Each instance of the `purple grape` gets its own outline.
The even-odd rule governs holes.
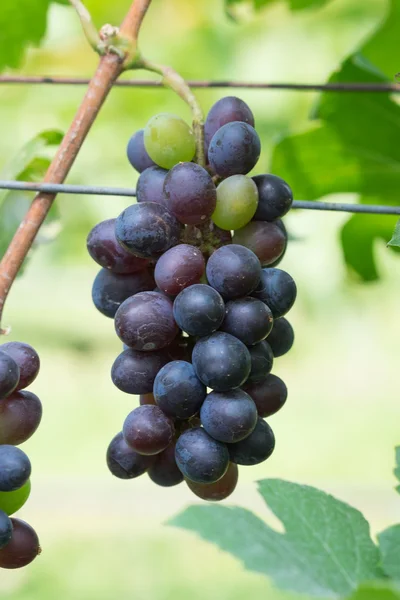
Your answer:
[[[158,485],[164,487],[171,487],[180,484],[184,479],[183,475],[176,464],[175,453],[175,443],[171,443],[164,451],[154,457],[154,461],[148,472],[148,474],[151,480]]]
[[[200,250],[194,246],[187,244],[180,244],[166,251],[157,262],[154,276],[158,287],[165,293],[169,295],[175,296],[185,288],[199,282],[205,271],[205,260]]]
[[[204,284],[196,284],[184,289],[175,299],[173,308],[175,320],[181,329],[190,335],[202,337],[209,335],[219,328],[225,316],[225,306],[221,295],[213,288]]]
[[[160,370],[155,379],[153,391],[157,404],[166,415],[176,419],[188,419],[193,416],[199,411],[204,400],[207,394],[205,385],[199,380],[192,365],[188,362],[177,360],[167,364]]]
[[[220,329],[234,336],[239,339],[249,347],[265,339],[272,329],[273,323],[273,318],[270,309],[261,301],[251,297],[246,297],[230,301],[226,305],[226,311],[225,318]]]
[[[256,406],[253,400],[247,393],[240,389],[237,389],[224,392],[211,392],[205,400],[201,408],[200,417],[203,427],[211,437],[221,442],[230,443],[234,443],[244,439],[249,436],[256,426],[258,414]]]
[[[103,268],[99,272],[94,281],[92,291],[92,299],[97,309],[104,315],[112,319],[123,302],[128,298],[139,292],[150,290],[154,288],[154,279],[152,274],[147,269],[141,272],[124,275],[120,275]]]
[[[261,221],[252,221],[242,228],[235,231],[234,238],[234,242],[246,247],[256,254],[262,266],[268,266],[273,264],[281,257],[285,250],[287,241],[285,233],[282,230],[276,223],[272,223]]]
[[[264,340],[248,348],[250,353],[251,361],[251,371],[246,383],[246,385],[251,382],[257,382],[265,379],[270,372],[273,366],[273,361],[274,357],[270,346],[267,341]],[[242,386],[244,390],[246,386]]]
[[[28,391],[14,392],[6,398],[0,401],[0,444],[9,444],[15,446],[22,444],[30,438],[37,429],[40,423],[42,416],[42,405],[38,397],[34,394]]]
[[[11,393],[15,390],[19,382],[20,376],[20,370],[17,364],[11,356],[3,351],[0,351],[0,399],[5,397]]]
[[[128,142],[127,149],[127,156],[129,161],[134,168],[140,173],[155,164],[149,156],[145,148],[143,136],[144,136],[144,131],[145,130],[141,129],[134,133]]]
[[[18,391],[27,387],[36,379],[40,369],[40,361],[39,356],[33,347],[26,343],[18,342],[8,342],[0,346],[0,351],[4,352],[8,355],[17,363],[20,372],[19,377],[19,381],[15,391]]]
[[[272,330],[268,337],[268,342],[271,348],[275,358],[282,356],[288,352],[292,348],[294,341],[294,332],[292,326],[286,318],[282,317],[282,318],[275,320],[273,329]]]
[[[166,416],[158,406],[148,405],[142,405],[133,410],[127,417],[123,426],[123,435],[126,442],[130,446],[137,452],[144,455],[152,455],[157,454],[166,449],[173,440],[174,432],[173,422]]]
[[[154,381],[157,374],[162,367],[170,361],[168,355],[165,351],[141,352],[131,349],[126,349],[117,358],[112,366],[111,377],[114,384],[117,388],[126,393],[138,395],[152,393]]]
[[[206,269],[206,273],[209,284],[221,294],[224,299],[232,299],[248,295],[256,288],[259,283],[261,275],[261,267],[260,262],[254,252],[238,244],[229,244],[231,245],[221,247],[212,254],[207,263]]]
[[[207,151],[213,135],[224,125],[230,122],[238,121],[247,123],[253,127],[255,125],[253,113],[245,102],[238,98],[233,96],[227,96],[217,101],[211,108],[207,116],[204,129],[205,139],[205,146]]]
[[[166,199],[164,191],[164,184],[166,176],[169,172],[167,170],[157,166],[152,166],[142,172],[137,182],[136,193],[137,202],[154,202],[166,206]]]
[[[223,477],[227,470],[229,465],[229,453],[226,445],[213,439],[204,429],[197,427],[186,431],[180,436],[176,444],[175,456],[177,464],[180,470],[186,478],[194,482],[207,484],[216,482]]]
[[[216,482],[207,484],[196,483],[187,479],[186,484],[193,493],[200,498],[207,501],[214,501],[216,502],[224,500],[232,494],[237,486],[239,473],[237,465],[233,463],[229,463],[228,469],[221,479]]]
[[[120,479],[130,479],[138,477],[145,473],[152,464],[154,460],[153,457],[141,455],[134,451],[124,440],[122,432],[120,432],[114,437],[109,446],[107,452],[107,464],[110,471],[113,475]]]
[[[285,215],[291,208],[293,201],[293,194],[291,189],[287,183],[281,178],[271,174],[265,174],[252,177],[257,186],[259,195],[259,201],[257,209],[253,219],[255,221],[274,221]]]
[[[272,313],[274,319],[278,319],[287,313],[292,307],[295,301],[297,293],[296,285],[292,277],[286,272],[277,268],[267,268],[262,270],[260,282],[257,288],[252,292],[252,296],[262,301],[268,306]]]
[[[15,569],[24,567],[31,563],[40,553],[41,551],[37,534],[31,526],[25,522],[19,519],[11,518],[12,528],[12,535],[10,540],[7,545],[0,550],[0,568],[7,569]]]
[[[271,374],[259,382],[246,382],[242,389],[244,389],[252,398],[256,404],[259,416],[263,418],[269,417],[279,411],[284,405],[287,399],[288,392],[285,384],[278,376]]]
[[[272,430],[268,424],[263,419],[259,418],[256,426],[252,433],[245,439],[234,444],[229,444],[229,448],[230,460],[236,464],[249,466],[259,464],[269,458],[273,452],[275,447],[275,438]]]
[[[209,162],[215,173],[225,178],[237,174],[247,174],[253,169],[257,162],[261,151],[261,146],[259,136],[253,127],[246,123],[237,121],[228,123],[217,130],[210,142],[208,153]]]

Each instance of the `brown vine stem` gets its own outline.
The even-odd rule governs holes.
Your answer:
[[[83,143],[113,84],[124,68],[122,59],[116,54],[109,53],[102,57],[96,72],[89,85],[88,89],[72,123],[61,144],[44,178],[44,182],[51,183],[62,183],[68,174]],[[20,225],[0,263],[0,327],[6,299],[19,270],[28,253],[39,230],[49,211],[56,196],[55,194],[39,193],[34,199],[28,211]],[[139,30],[151,0],[134,0],[120,28],[120,36],[129,41],[132,54],[132,47],[136,47]],[[0,334],[7,331],[0,328]]]
[[[142,57],[136,64],[136,68],[142,68],[156,73],[162,75],[162,83],[170,88],[178,94],[189,106],[191,110],[193,118],[193,130],[196,141],[196,162],[204,167],[206,166],[204,150],[204,117],[202,109],[193,92],[185,80],[171,67],[157,64]]]

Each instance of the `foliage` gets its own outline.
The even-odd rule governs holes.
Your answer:
[[[55,130],[48,130],[40,133],[26,144],[17,155],[13,157],[0,173],[0,179],[7,180],[20,180],[38,182],[42,180],[51,160],[47,156],[49,149],[53,150],[61,142],[62,133]],[[5,252],[10,241],[27,210],[32,199],[32,192],[27,192],[0,190],[0,256]],[[46,241],[57,231],[59,218],[56,206],[54,206],[50,212],[46,222],[46,226],[52,225],[42,230],[37,242]]]
[[[0,12],[0,71],[7,67],[15,68],[19,66],[25,50],[29,45],[38,45],[45,35],[48,11],[52,1],[61,4],[68,4],[68,0],[36,0],[33,2],[30,0],[20,0],[16,2],[13,0],[3,0]]]
[[[230,508],[223,506],[192,506],[172,520],[171,524],[194,531],[240,559],[248,569],[268,575],[281,588],[319,598],[346,598],[350,596],[352,600],[396,600],[400,592],[394,586],[394,582],[400,579],[400,524],[392,527],[379,535],[379,550],[370,537],[369,524],[359,511],[316,488],[299,485],[277,479],[259,481],[259,492],[272,512],[283,524],[285,533],[280,533],[271,528],[251,512],[240,508]],[[386,576],[393,579],[393,585],[382,586]],[[397,452],[398,465],[394,473],[399,476],[400,448]],[[364,585],[368,580],[374,583]]]

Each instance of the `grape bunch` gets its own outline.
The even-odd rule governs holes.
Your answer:
[[[18,342],[8,342],[0,346],[0,568],[11,569],[21,568],[31,563],[40,552],[38,536],[32,527],[22,520],[10,517],[24,505],[30,495],[31,485],[30,481],[31,465],[29,458],[18,446],[28,440],[39,426],[42,416],[42,404],[35,394],[25,389],[37,378],[41,362],[37,353],[29,344]]]
[[[114,319],[116,333],[123,343],[123,350],[112,366],[112,382],[124,393],[140,396],[140,404],[127,417],[122,428],[107,448],[107,464],[112,474],[122,479],[131,479],[146,473],[158,485],[168,487],[184,482],[201,499],[217,501],[228,497],[235,489],[238,479],[238,465],[256,465],[268,459],[275,447],[274,432],[264,419],[279,411],[287,400],[287,388],[282,380],[271,372],[275,357],[283,356],[291,347],[294,339],[292,327],[284,317],[296,299],[296,286],[291,276],[277,267],[287,248],[287,232],[281,219],[290,209],[293,199],[290,187],[280,178],[271,174],[248,176],[258,161],[261,146],[250,108],[237,97],[225,97],[212,107],[205,123],[205,151],[208,161],[205,168],[195,162],[196,145],[193,132],[181,118],[168,114],[158,114],[130,139],[127,150],[129,161],[140,174],[137,186],[137,203],[128,207],[116,218],[99,223],[89,234],[87,244],[89,254],[102,267],[94,282],[92,295],[95,306],[105,315]]]

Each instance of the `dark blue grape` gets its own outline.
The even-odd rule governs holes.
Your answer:
[[[278,376],[271,374],[259,382],[246,382],[243,388],[253,399],[257,407],[259,416],[263,418],[269,417],[279,411],[284,405],[287,399],[288,393],[285,383]]]
[[[115,316],[115,326],[116,332],[120,339],[131,348],[141,351],[149,351],[158,350],[166,347],[174,340],[177,335],[179,330],[173,316],[173,303],[165,296],[155,292],[141,292],[129,298],[122,303]]]
[[[229,453],[226,445],[213,439],[204,429],[197,427],[186,431],[179,437],[176,445],[175,456],[178,467],[186,478],[197,483],[214,483],[223,477],[227,470],[229,465]]]
[[[152,166],[142,172],[137,182],[136,193],[137,202],[154,202],[166,206],[166,197],[164,191],[164,184],[167,173],[168,175],[168,170],[162,168],[157,166]]]
[[[145,473],[152,464],[154,459],[152,457],[139,454],[132,449],[124,440],[122,432],[119,432],[113,439],[108,447],[106,459],[109,470],[115,476],[120,479],[130,479],[138,477]]]
[[[15,391],[21,390],[29,386],[36,378],[40,369],[40,361],[39,356],[33,347],[26,343],[14,341],[15,342],[8,342],[0,346],[0,351],[7,354],[17,363],[20,372],[19,377],[19,381]]]
[[[126,393],[138,395],[143,394],[148,394],[152,392],[155,378],[158,372],[170,359],[166,351],[141,352],[131,349],[126,349],[117,358],[112,366],[111,377],[114,384],[117,388]]]
[[[249,352],[245,345],[239,340],[231,335],[223,332],[216,332],[208,336],[200,339],[196,344],[193,351],[192,359],[194,368],[199,379],[208,387],[218,391],[225,391],[239,387],[244,383],[250,374],[251,366],[251,361]]]
[[[269,374],[273,366],[273,353],[268,341],[263,340],[263,341],[248,348],[251,356],[251,371],[246,383],[262,381]]]
[[[8,492],[16,490],[23,486],[27,481],[31,474],[31,464],[26,454],[21,450],[11,445],[0,445],[0,491],[4,492]]]
[[[292,348],[294,341],[294,332],[292,326],[286,318],[282,317],[274,321],[274,325],[272,330],[268,337],[268,342],[271,348],[275,358],[279,357],[287,353]]]
[[[271,428],[263,419],[259,418],[256,426],[252,433],[244,440],[228,446],[231,461],[237,464],[250,466],[258,464],[263,462],[270,457],[274,450],[275,446],[275,437]]]
[[[204,284],[195,284],[183,290],[175,299],[173,309],[175,319],[180,329],[193,336],[202,337],[209,335],[219,328],[225,316],[225,307],[224,302],[220,294],[213,288]]]
[[[209,173],[202,167],[196,163],[188,162],[178,164],[171,169],[165,179],[164,190],[166,198],[166,205],[182,224],[199,225],[206,221],[213,213],[215,209],[217,198],[215,185]]]
[[[217,249],[210,257],[207,263],[206,270],[207,279],[210,285],[214,288],[226,299],[232,299],[248,295],[256,288],[259,283],[261,275],[261,267],[260,262],[255,254],[250,250],[238,244],[231,244]]]
[[[145,258],[157,258],[170,248],[178,243],[183,229],[183,227],[172,213],[168,209],[161,205],[154,202],[144,202],[132,205],[123,211],[116,221],[116,236],[120,244],[127,250],[137,256]]]
[[[0,510],[0,549],[4,547],[8,544],[11,539],[12,535],[12,524],[11,520],[6,513]]]
[[[261,146],[259,136],[253,127],[247,123],[236,121],[227,124],[218,129],[212,138],[209,146],[208,155],[210,165],[217,174],[225,178],[237,174],[246,174],[250,172],[256,164],[259,158],[261,150]]]
[[[126,442],[137,452],[144,455],[154,455],[159,453],[166,449],[173,440],[174,432],[174,427],[173,423],[162,411],[158,406],[150,405],[141,405],[132,411],[125,420],[123,427],[123,435]]]
[[[167,364],[160,370],[155,379],[153,391],[157,404],[162,410],[166,414],[171,417],[179,419],[188,419],[198,412],[206,396],[206,388],[198,378],[192,365],[188,362],[177,360]]]
[[[157,285],[165,294],[175,296],[184,289],[199,282],[205,271],[205,261],[200,249],[192,245],[186,244],[180,244],[166,251],[158,260],[156,265],[154,274]]]
[[[285,181],[279,177],[269,174],[265,174],[252,177],[257,186],[259,195],[259,203],[255,214],[252,220],[259,221],[273,221],[285,215],[291,208],[293,201],[293,194],[291,189]]]
[[[249,123],[253,128],[255,124],[253,114],[250,108],[244,101],[237,97],[231,96],[227,96],[217,101],[211,108],[207,116],[204,128],[205,140],[205,146],[207,151],[213,135],[224,125],[230,122],[239,121]]]
[[[234,443],[244,439],[251,434],[257,423],[257,409],[255,404],[251,397],[241,389],[236,389],[225,392],[211,392],[205,400],[201,408],[200,417],[203,427],[211,437],[221,442],[230,443]]]
[[[147,269],[138,273],[123,275],[116,274],[104,268],[99,271],[94,281],[92,289],[92,300],[97,309],[104,315],[113,319],[118,309],[126,299],[139,292],[150,290],[154,288],[154,280],[153,276]]]
[[[154,461],[148,472],[148,474],[151,480],[158,485],[164,487],[171,487],[180,484],[184,479],[183,475],[177,465],[175,457],[175,443],[171,443],[164,451],[154,457]]]
[[[286,272],[277,268],[267,268],[262,270],[260,282],[256,289],[252,292],[252,296],[265,303],[271,311],[274,319],[281,317],[287,313],[292,307],[295,301],[297,293],[296,285],[292,277]]]
[[[217,502],[225,499],[233,493],[237,485],[238,479],[238,469],[237,465],[233,463],[229,463],[228,469],[221,479],[216,482],[209,484],[196,483],[187,479],[186,483],[190,490],[197,496],[204,500]]]
[[[149,156],[145,148],[144,143],[143,135],[145,130],[141,129],[133,134],[128,143],[127,148],[127,156],[129,161],[134,168],[140,173],[155,164]]]
[[[149,263],[146,259],[140,258],[133,255],[122,247],[117,241],[115,233],[115,223],[116,219],[110,219],[98,223],[90,232],[87,239],[87,248],[90,255],[99,265],[118,274],[124,274],[133,273],[144,270]]]
[[[42,415],[42,405],[38,397],[30,391],[25,390],[13,393],[0,401],[0,444],[10,444],[14,446],[21,444],[28,440],[37,429],[41,421]]]
[[[262,301],[249,297],[246,297],[231,301],[226,304],[226,311],[225,318],[221,326],[221,330],[231,334],[239,339],[248,346],[255,344],[263,340],[271,331],[273,324],[273,320],[271,311]]]
[[[0,399],[5,397],[15,390],[19,382],[20,376],[20,370],[17,364],[13,358],[3,351],[0,351]]]
[[[12,528],[12,534],[11,539],[4,548],[0,549],[0,568],[7,569],[15,569],[24,567],[29,564],[40,554],[41,550],[38,537],[34,529],[27,523],[19,519],[11,518]]]

